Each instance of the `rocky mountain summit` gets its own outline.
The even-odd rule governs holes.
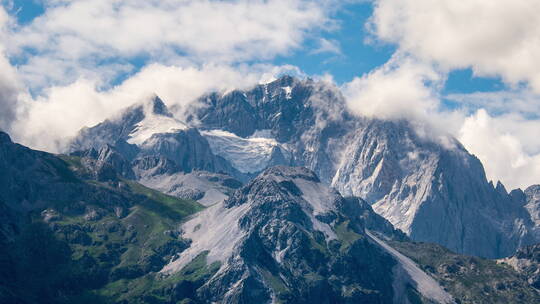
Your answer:
[[[359,200],[342,198],[338,193],[323,185],[311,171],[303,168],[275,167],[267,170],[221,203],[210,207],[182,225],[183,237],[191,240],[190,247],[180,253],[178,257],[161,271],[168,276],[177,273],[203,254],[208,264],[220,264],[212,278],[198,289],[196,295],[186,295],[222,303],[268,303],[272,302],[303,303],[343,303],[364,302],[369,303],[390,302],[393,294],[391,272],[395,262],[381,250],[371,243],[363,231],[366,224],[392,235],[400,236],[389,224],[372,212],[370,207]],[[364,221],[362,217],[377,218]]]
[[[245,181],[250,175],[243,173],[236,169],[226,160],[213,152],[207,139],[195,128],[190,127],[173,117],[159,97],[155,97],[136,104],[126,109],[117,115],[91,128],[82,129],[77,137],[72,140],[68,151],[70,155],[81,157],[84,164],[91,164],[90,168],[97,179],[113,170],[117,172],[124,178],[138,181],[145,185],[182,198],[199,200],[206,205],[225,199],[228,193],[242,184],[230,175]],[[215,183],[215,180],[223,180],[223,183]]]

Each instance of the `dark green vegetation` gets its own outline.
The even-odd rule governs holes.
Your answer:
[[[91,276],[88,276],[86,270],[78,262],[71,258],[71,250],[67,243],[59,240],[44,223],[33,223],[26,226],[12,243],[0,245],[0,283],[0,302],[7,303],[106,303],[105,299],[87,289],[93,284]]]
[[[120,286],[126,281],[145,282],[165,265],[173,255],[181,251],[189,245],[188,241],[179,237],[178,225],[188,216],[204,208],[194,201],[177,199],[145,187],[135,182],[114,178],[106,182],[91,181],[80,158],[64,156],[60,157],[26,148],[11,142],[5,135],[0,144],[0,208],[0,303],[100,303],[115,302],[124,296],[125,290],[114,286]],[[154,280],[164,287],[169,281],[164,280]]]
[[[150,273],[140,277],[130,280],[124,278],[111,283],[100,290],[101,295],[120,303],[177,303],[179,298],[182,303],[195,303],[197,289],[210,279],[219,269],[220,263],[216,262],[208,265],[206,259],[207,253],[203,253],[196,258],[183,269],[179,272],[167,277],[157,273]]]
[[[540,303],[540,293],[529,286],[526,280],[509,266],[500,264],[493,260],[489,260],[476,257],[460,255],[454,253],[441,246],[429,243],[407,242],[390,242],[390,245],[413,260],[426,272],[439,281],[442,286],[456,298],[457,303],[493,304],[498,303]]]
[[[178,237],[174,231],[176,220],[184,217],[187,213],[200,208],[197,204],[159,195],[165,200],[144,200],[130,208],[127,215],[121,218],[114,214],[103,214],[100,219],[88,219],[84,216],[64,215],[56,213],[54,218],[47,224],[37,217],[33,223],[25,225],[21,232],[8,244],[3,243],[0,258],[0,303],[110,303],[128,299],[130,303],[160,303],[159,299],[176,285],[180,284],[192,292],[213,274],[219,265],[206,265],[205,255],[196,259],[181,272],[171,277],[162,279],[157,273],[174,254],[181,251],[188,246],[187,242]],[[138,185],[139,189],[155,194],[153,191]]]

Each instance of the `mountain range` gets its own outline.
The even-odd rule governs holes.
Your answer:
[[[383,120],[352,115],[338,89],[326,83],[284,76],[270,83],[258,85],[248,90],[206,94],[184,108],[169,109],[158,96],[143,100],[95,126],[83,128],[60,155],[54,155],[15,144],[6,133],[0,133],[0,239],[2,271],[0,275],[0,300],[9,303],[83,303],[87,302],[144,303],[513,303],[539,303],[537,245],[540,241],[540,185],[508,192],[502,184],[488,181],[481,162],[450,135],[424,134],[413,122],[405,120]]]
[[[277,165],[302,166],[314,171],[324,183],[333,187],[344,195],[360,197],[372,205],[374,210],[415,240],[440,244],[456,252],[494,258],[509,256],[519,247],[540,242],[538,227],[538,200],[532,200],[528,192],[517,189],[510,192],[499,182],[494,186],[487,178],[481,162],[452,137],[443,134],[437,138],[420,134],[413,124],[405,120],[388,121],[358,117],[350,113],[338,89],[324,83],[285,76],[273,82],[259,86],[247,91],[234,91],[223,94],[212,93],[202,97],[184,110],[185,123],[174,118],[161,100],[157,97],[128,109],[116,118],[83,130],[71,143],[69,152],[98,148],[105,144],[110,145],[129,162],[133,162],[138,180],[142,181],[158,172],[189,174],[194,170],[224,173],[244,182],[252,178],[267,168]],[[162,185],[160,189],[169,192],[177,184]],[[151,159],[156,165],[148,165]]]

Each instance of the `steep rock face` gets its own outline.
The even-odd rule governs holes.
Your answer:
[[[534,225],[521,203],[514,201],[501,184],[494,188],[486,179],[483,168],[479,160],[470,154],[455,140],[447,143],[453,147],[447,148],[429,139],[420,138],[406,122],[388,122],[375,120],[368,123],[352,137],[352,144],[348,146],[332,184],[344,194],[360,196],[373,203],[373,209],[416,240],[439,243],[455,251],[489,257],[508,256],[519,246],[535,241],[529,233]]]
[[[336,192],[323,185],[311,171],[303,168],[275,167],[269,169],[232,195],[229,199],[202,212],[182,226],[184,237],[192,240],[190,247],[179,254],[179,258],[165,267],[162,272],[170,275],[179,272],[200,255],[205,254],[207,264],[220,263],[219,270],[192,296],[208,302],[233,303],[269,303],[273,301],[292,303],[391,303],[393,298],[392,276],[393,260],[367,238],[363,231],[367,221],[362,220],[362,207],[370,213],[370,217],[379,217],[366,205],[360,205],[358,200],[345,200]],[[401,236],[392,229],[389,235]]]
[[[98,150],[92,148],[86,151],[73,153],[74,156],[81,157],[81,164],[90,175],[86,178],[102,181],[106,181],[117,180],[118,176],[121,176],[130,179],[134,179],[135,175],[133,171],[130,163],[123,155],[116,151],[116,149],[110,145],[107,144]]]
[[[145,178],[159,175],[168,174],[173,174],[176,172],[180,172],[181,170],[177,164],[171,160],[163,156],[157,156],[159,155],[151,156],[150,155],[138,158],[132,162],[133,170],[138,178]]]
[[[526,203],[525,207],[531,215],[531,218],[538,228],[540,230],[540,185],[535,185],[528,187],[525,191],[514,195],[518,196],[517,200],[525,201]],[[536,232],[540,234],[540,231]]]
[[[203,108],[198,108],[194,116],[188,118],[188,122],[194,119],[199,120],[203,126],[213,129],[223,129],[244,138],[252,135],[258,130],[272,130],[278,141],[283,142],[289,141],[299,131],[298,126],[305,126],[308,120],[313,119],[312,111],[299,101],[304,101],[312,94],[311,88],[300,85],[298,81],[291,77],[285,77],[268,84],[258,86],[248,92],[235,91],[222,95],[215,93],[202,97],[199,101],[203,104]],[[296,123],[290,122],[296,119]]]
[[[207,141],[200,134],[196,129],[191,128],[184,131],[180,131],[176,133],[162,133],[153,135],[140,147],[141,151],[140,154],[144,156],[153,156],[158,155],[166,158],[174,162],[182,172],[190,172],[196,169],[214,172],[237,172],[228,162],[220,157],[213,154]]]

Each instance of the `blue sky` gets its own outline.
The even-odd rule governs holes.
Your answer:
[[[37,16],[43,14],[44,10],[43,4],[38,1],[30,0],[31,1],[25,0],[18,0],[14,1],[14,5],[13,9],[16,13],[17,19],[20,23],[25,24],[30,22]]]
[[[389,60],[396,49],[396,45],[372,42],[368,42],[369,36],[366,30],[366,23],[373,12],[373,6],[371,2],[362,2],[346,4],[333,16],[338,26],[336,30],[324,31],[319,31],[317,36],[306,40],[303,47],[292,51],[287,54],[278,56],[270,61],[274,64],[279,65],[288,64],[296,66],[309,75],[331,74],[338,84],[343,84],[382,65]],[[456,93],[466,93],[504,90],[506,85],[497,77],[482,77],[474,76],[471,68],[452,71],[448,76],[443,93],[447,94]],[[20,24],[27,24],[45,12],[44,4],[38,0],[14,0],[12,11]],[[136,67],[129,73],[124,74],[113,80],[110,84],[117,84],[125,79],[148,63],[148,56],[125,59]],[[318,41],[321,38],[336,42],[340,50],[339,54],[328,52],[315,53],[312,51],[318,47]],[[17,63],[17,59],[13,59],[13,63]],[[18,58],[18,60],[25,60],[25,58]]]
[[[0,12],[0,105],[4,110],[0,115],[0,128],[7,129],[22,143],[45,150],[58,151],[63,141],[84,126],[92,125],[152,93],[158,94],[170,105],[181,107],[207,91],[247,87],[285,73],[295,73],[332,82],[341,89],[351,110],[359,115],[385,119],[408,119],[429,127],[436,137],[444,134],[454,136],[483,161],[489,178],[503,181],[511,188],[540,182],[540,94],[540,19],[535,15],[540,9],[540,1],[470,0],[465,2],[452,0],[189,0],[182,1],[164,0],[0,0],[2,6]]]

